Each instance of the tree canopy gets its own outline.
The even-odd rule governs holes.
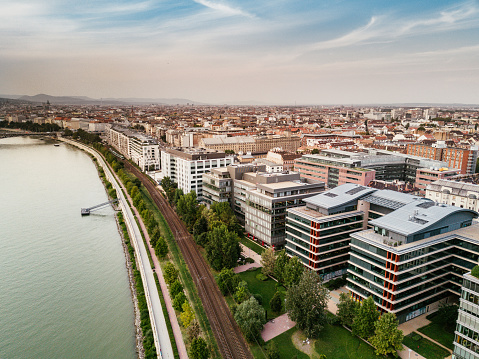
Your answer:
[[[322,285],[320,277],[314,272],[305,270],[302,275],[298,284],[293,284],[288,290],[286,296],[286,310],[290,318],[297,323],[298,328],[304,331],[307,336],[313,338],[317,338],[322,329],[327,322],[326,308],[329,297],[328,290]]]
[[[353,334],[357,335],[366,339],[370,337],[374,334],[375,329],[374,324],[378,319],[380,314],[372,297],[368,297],[367,299],[363,300],[359,309],[358,310],[353,322],[352,327]]]
[[[304,267],[298,257],[292,256],[284,266],[283,275],[284,284],[289,287],[293,285],[298,284],[304,271]]]
[[[398,322],[394,313],[384,313],[374,324],[375,329],[374,334],[369,340],[376,349],[376,354],[381,355],[396,354],[396,352],[403,349],[402,343],[404,336],[402,331],[398,329]]]
[[[276,260],[274,249],[271,247],[267,249],[261,254],[261,265],[263,266],[261,270],[264,275],[273,275],[274,273],[275,260]]]
[[[342,325],[347,325],[345,326],[351,327],[360,306],[359,302],[357,302],[353,299],[349,293],[342,292],[339,298],[339,302],[337,306],[338,309],[337,314]]]
[[[236,321],[241,329],[246,339],[250,342],[260,339],[260,334],[266,321],[265,318],[265,312],[264,308],[260,305],[258,303],[254,297],[250,297],[250,298],[239,305],[236,310],[234,317]]]
[[[225,268],[233,268],[236,264],[237,260],[241,254],[241,250],[239,244],[239,239],[236,233],[228,231],[226,225],[222,224],[221,225],[211,229],[207,235],[208,241],[206,248],[207,257],[213,269],[218,270]]]

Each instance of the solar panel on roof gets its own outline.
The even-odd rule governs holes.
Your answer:
[[[424,208],[426,209],[431,207],[434,206],[435,206],[435,202],[429,201],[425,202],[423,202],[417,205],[417,207]]]
[[[333,193],[327,192],[329,193],[324,193],[324,195],[332,198],[338,196],[338,195]]]
[[[346,193],[352,195],[356,194],[357,193],[366,189],[366,187],[357,187],[352,189],[351,189],[345,192]]]

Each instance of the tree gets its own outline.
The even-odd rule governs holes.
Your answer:
[[[208,222],[205,216],[204,215],[200,215],[198,219],[196,221],[193,227],[193,234],[195,239],[200,235],[207,232],[208,230]]]
[[[175,267],[171,262],[169,262],[164,266],[163,271],[163,275],[166,282],[166,283],[170,285],[177,280],[178,276],[178,271]]]
[[[224,268],[221,271],[218,275],[216,280],[219,288],[223,295],[233,294],[234,291],[237,287],[239,283],[240,279],[238,275],[234,273],[233,269]]]
[[[200,337],[193,339],[193,340],[190,346],[189,353],[189,357],[193,359],[208,359],[210,354],[208,348],[206,341],[201,337]]]
[[[359,302],[354,300],[349,293],[342,292],[339,297],[339,302],[337,306],[338,309],[337,314],[342,325],[349,326],[347,327],[352,327],[353,322],[356,315],[360,306]]]
[[[275,260],[276,260],[274,249],[270,247],[262,253],[261,258],[262,272],[265,275],[273,275],[274,271]]]
[[[456,304],[452,304],[440,303],[439,308],[436,315],[436,322],[443,326],[448,330],[452,332],[455,328],[458,315],[458,307]]]
[[[319,149],[318,148],[314,148],[311,153],[312,154],[319,154]]]
[[[246,281],[241,281],[238,285],[234,294],[234,298],[237,303],[241,303],[248,299],[251,295],[248,289],[248,286]]]
[[[280,313],[282,309],[282,300],[279,292],[277,291],[276,291],[269,303],[270,305],[271,310],[276,313]]]
[[[251,298],[247,300],[240,304],[236,310],[234,317],[246,338],[250,343],[260,338],[260,334],[266,321],[265,318],[265,311],[263,307],[259,305],[255,298],[251,296]]]
[[[207,257],[213,269],[218,270],[225,268],[233,268],[236,264],[238,258],[239,258],[241,251],[239,244],[239,239],[236,233],[228,231],[227,227],[223,223],[222,225],[211,229],[208,233],[208,241],[206,248]]]
[[[270,341],[266,348],[266,355],[267,359],[280,359],[280,353],[274,341]]]
[[[186,294],[185,296],[184,292],[180,292],[174,297],[172,305],[177,311],[181,311],[182,309],[183,304],[187,301]]]
[[[180,318],[182,323],[185,328],[188,328],[195,318],[194,312],[193,312],[189,303],[190,302],[185,301],[182,306],[182,313],[180,314]]]
[[[291,320],[296,321],[298,328],[304,331],[308,337],[317,338],[322,329],[327,322],[326,308],[329,297],[328,290],[322,285],[320,277],[314,272],[310,271],[304,271],[298,284],[293,284],[288,290],[286,296],[286,309]]]
[[[403,350],[402,342],[404,337],[403,332],[398,329],[398,322],[394,313],[384,313],[375,323],[375,331],[373,336],[369,340],[376,349],[376,354],[381,355],[396,354],[398,350]]]
[[[155,247],[155,251],[158,257],[161,258],[165,257],[167,255],[168,251],[168,246],[165,239],[163,237],[159,237],[159,239],[158,239]]]
[[[300,280],[304,270],[303,264],[301,262],[298,257],[294,256],[294,257],[290,258],[286,265],[284,267],[283,273],[283,277],[285,285],[289,287],[293,285],[298,284]]]
[[[357,335],[366,339],[370,337],[374,334],[375,328],[374,324],[378,319],[380,315],[376,308],[376,305],[372,297],[368,297],[367,299],[363,300],[362,304],[358,310],[353,322],[352,327],[352,331],[354,335]]]
[[[175,281],[175,282],[171,284],[169,289],[170,291],[171,297],[173,297],[173,298],[179,293],[183,291],[183,287],[180,281],[178,280]]]
[[[289,257],[287,255],[285,251],[286,250],[282,250],[277,253],[275,261],[274,272],[274,276],[279,282],[283,283],[284,281],[284,270],[285,266],[288,262]]]

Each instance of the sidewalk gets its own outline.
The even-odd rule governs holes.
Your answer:
[[[287,313],[284,314],[274,319],[269,321],[265,324],[262,332],[261,333],[262,338],[266,342],[275,337],[281,334],[294,327],[296,324],[295,322],[290,320]]]
[[[146,228],[135,206],[131,208],[137,218],[145,237],[148,247],[150,253],[153,261],[155,271],[157,275],[162,293],[166,306],[173,332],[179,355],[180,358],[188,358],[186,347],[183,339],[181,331],[175,311],[172,305],[172,301],[169,294],[168,288],[163,276],[162,272],[161,267],[154,251],[150,243],[150,239]],[[126,195],[132,204],[132,200],[125,188],[123,188]],[[123,184],[120,185],[123,187]]]
[[[258,254],[254,251],[241,243],[239,243],[242,250],[243,255],[246,257],[252,258],[255,262],[261,266],[261,255]]]
[[[250,269],[251,268],[257,268],[262,267],[261,265],[255,262],[256,263],[249,263],[244,265],[238,266],[233,269],[234,271],[234,273],[238,273],[246,271]]]

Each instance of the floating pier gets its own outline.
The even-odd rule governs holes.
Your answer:
[[[113,200],[93,206],[89,208],[81,208],[81,215],[83,216],[91,214],[89,213],[91,212],[106,206],[112,204],[119,201],[117,200],[119,199],[115,199]]]

